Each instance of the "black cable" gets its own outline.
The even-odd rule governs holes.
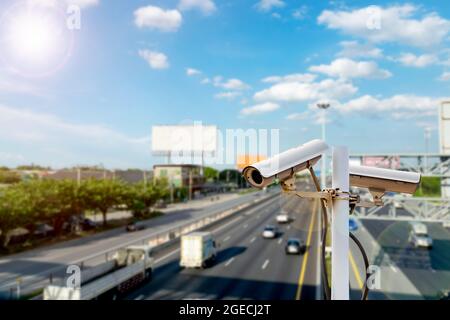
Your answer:
[[[328,272],[326,266],[326,244],[328,225],[328,219],[327,210],[322,200],[322,225],[323,223],[322,230],[322,237],[321,252],[322,274],[322,278],[323,288],[326,301],[331,299],[331,289],[328,280]]]
[[[324,294],[326,300],[331,300],[331,289],[328,280],[328,272],[326,266],[326,243],[328,227],[328,217],[324,199],[321,199],[322,215],[322,223],[321,256],[321,265],[322,283]],[[310,165],[309,169],[312,179],[317,191],[321,192],[320,184],[314,171]]]
[[[369,274],[368,275],[369,262],[368,258],[364,249],[361,243],[360,242],[353,233],[349,232],[350,237],[355,243],[358,247],[363,257],[364,262],[365,266],[365,275],[366,275],[362,293],[361,300],[367,300],[368,292],[369,290],[367,285]]]
[[[327,210],[325,204],[325,200],[321,198],[322,216],[322,241],[321,245],[322,283],[325,297],[326,301],[331,299],[331,290],[330,285],[328,281],[328,272],[326,266],[326,241],[328,230],[328,217]],[[363,257],[364,262],[365,266],[365,275],[366,275],[362,293],[361,300],[367,300],[369,288],[367,287],[369,262],[367,255],[362,245],[353,233],[349,232],[349,236],[355,243],[358,247]],[[308,169],[309,169],[311,176],[317,191],[321,193],[321,190],[319,182],[311,165]],[[350,215],[354,212],[355,206],[351,207]]]

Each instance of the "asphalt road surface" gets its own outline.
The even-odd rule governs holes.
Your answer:
[[[179,265],[179,246],[174,246],[157,258],[152,281],[128,295],[127,299],[257,299],[322,299],[320,279],[319,258],[319,228],[318,205],[316,201],[307,200],[285,195],[280,195],[270,201],[247,210],[243,213],[215,226],[211,229],[219,246],[217,261],[213,266],[206,269],[182,269]],[[280,235],[275,239],[263,239],[261,235],[263,228],[268,224],[277,225],[275,218],[282,208],[291,213],[295,220],[288,224],[279,225]],[[305,255],[286,255],[284,249],[286,240],[291,237],[302,238],[308,245]]]
[[[442,291],[450,290],[450,232],[442,227],[441,223],[426,223],[429,234],[433,240],[433,248],[429,250],[421,248],[415,248],[408,242],[409,226],[407,221],[369,220],[363,219],[361,223],[376,244],[376,250],[372,251],[373,263],[384,267],[385,273],[380,275],[386,280],[384,294],[391,299],[438,299]]]
[[[16,279],[19,277],[23,279],[27,279],[27,283],[38,283],[47,280],[51,273],[63,272],[67,265],[87,257],[145,236],[149,236],[170,228],[177,224],[189,221],[216,212],[220,212],[238,206],[258,197],[266,196],[265,192],[254,192],[237,198],[218,203],[214,203],[207,207],[199,209],[192,209],[182,210],[149,220],[142,223],[147,228],[142,231],[131,233],[125,232],[125,228],[119,228],[103,232],[90,236],[35,249],[21,253],[7,256],[0,259],[0,294],[8,295],[11,288],[15,288]]]

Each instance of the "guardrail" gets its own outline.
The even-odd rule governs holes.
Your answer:
[[[18,299],[28,297],[39,296],[43,288],[50,284],[62,284],[66,276],[66,269],[68,265],[78,265],[82,270],[110,260],[112,254],[121,248],[132,245],[147,244],[153,247],[154,253],[161,250],[184,234],[212,225],[214,223],[238,213],[256,204],[262,203],[271,199],[280,193],[276,192],[270,192],[265,196],[261,196],[247,203],[238,205],[229,209],[223,211],[211,213],[189,221],[185,221],[151,235],[144,235],[138,239],[134,239],[103,251],[73,261],[63,266],[55,267],[42,273],[23,277],[20,281],[14,280],[0,286],[0,299]]]

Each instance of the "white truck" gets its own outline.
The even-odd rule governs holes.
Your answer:
[[[147,245],[134,245],[120,249],[112,255],[112,259],[104,263],[94,267],[81,270],[81,284],[78,288],[69,285],[65,286],[50,285],[44,288],[43,296],[44,300],[86,300],[106,298],[109,299],[115,299],[129,290],[136,287],[146,281],[150,281],[152,274],[154,259],[152,255],[151,247]]]
[[[427,248],[431,249],[433,244],[432,238],[428,235],[428,231],[427,227],[424,223],[418,222],[410,222],[410,226],[411,226],[409,237],[409,241],[414,247],[418,248],[420,247]]]
[[[211,233],[209,232],[193,232],[186,235],[181,236],[180,264],[181,267],[192,268],[204,268],[209,266],[216,258],[217,253],[216,250],[216,244]]]

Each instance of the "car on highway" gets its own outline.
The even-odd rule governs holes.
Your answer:
[[[53,235],[54,229],[53,227],[45,223],[37,223],[35,226],[35,231],[34,229],[33,235],[36,237],[42,238],[47,237]]]
[[[356,231],[358,228],[358,224],[354,218],[349,218],[349,230],[352,231]]]
[[[450,220],[444,220],[442,223],[443,228],[448,228],[446,229],[450,228]]]
[[[291,221],[291,219],[288,213],[284,212],[282,212],[276,216],[276,219],[277,223],[281,224],[283,223],[287,223]]]
[[[300,239],[296,238],[289,238],[286,243],[285,249],[285,253],[289,255],[290,254],[304,254],[306,251],[306,246],[304,242]]]
[[[264,229],[262,233],[263,238],[270,239],[276,238],[277,234],[278,234],[277,229],[276,227],[271,225],[267,225]]]
[[[133,221],[133,222],[128,223],[126,226],[126,231],[129,232],[133,232],[143,230],[145,229],[145,226],[141,224],[139,224]]]
[[[418,222],[411,222],[410,225],[411,227],[409,235],[409,242],[416,248],[426,248],[431,249],[433,244],[432,238],[428,235],[428,232],[427,227],[425,224]]]
[[[91,230],[97,228],[97,223],[92,220],[88,218],[85,218],[81,220],[80,224],[83,230]]]

